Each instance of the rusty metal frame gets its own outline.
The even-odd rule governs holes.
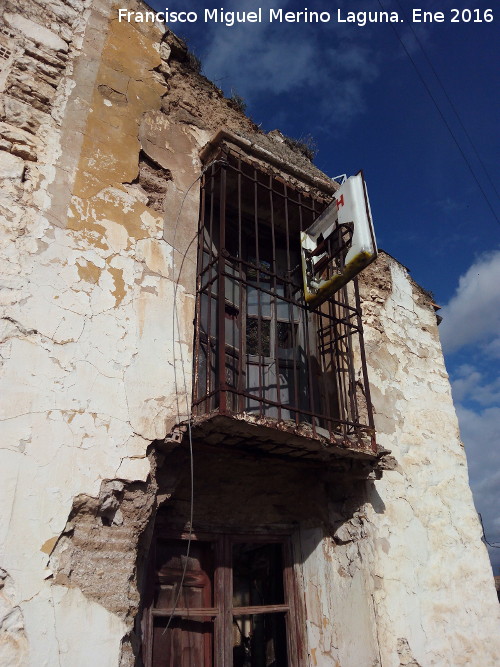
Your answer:
[[[284,614],[285,618],[288,663],[289,667],[305,667],[304,640],[304,628],[298,620],[303,618],[297,579],[294,570],[295,565],[290,531],[238,533],[214,532],[198,532],[189,534],[182,531],[163,531],[155,537],[164,539],[201,541],[213,543],[215,547],[213,581],[212,606],[199,608],[155,608],[153,591],[155,586],[154,562],[156,558],[156,538],[151,545],[148,580],[149,602],[144,611],[143,636],[143,656],[145,667],[153,667],[152,656],[153,628],[155,618],[175,617],[196,620],[211,620],[213,624],[213,667],[230,667],[232,663],[232,643],[231,632],[233,616],[278,613]],[[282,544],[282,562],[284,602],[281,604],[233,607],[233,582],[232,545],[240,542],[247,542],[267,544]]]
[[[294,187],[270,171],[266,175],[262,166],[222,145],[216,159],[205,172],[201,188],[196,318],[194,354],[193,415],[249,413],[266,420],[266,424],[294,421],[296,428],[308,423],[314,437],[326,437],[332,442],[348,442],[351,448],[357,444],[366,451],[366,440],[370,439],[372,451],[377,452],[363,338],[359,292],[356,280],[338,292],[324,304],[315,308],[307,307],[303,297],[300,271],[294,274],[293,257],[299,245],[300,234],[325,207],[326,202]],[[251,356],[247,331],[250,324],[256,327],[257,351]],[[278,329],[289,332],[290,340],[285,354],[279,351]],[[256,298],[256,312],[249,315],[246,298],[251,287]],[[258,388],[251,388],[249,374],[253,367],[258,375]],[[266,238],[270,238],[265,261],[259,254]],[[282,315],[285,307],[288,311],[288,330]],[[266,384],[265,373],[275,382]],[[323,381],[322,397],[317,386]],[[334,401],[326,399],[331,393],[336,396]],[[278,267],[278,251],[283,263]],[[269,371],[274,363],[274,377]]]

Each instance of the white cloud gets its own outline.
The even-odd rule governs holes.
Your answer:
[[[466,447],[469,458],[469,467],[471,478],[478,484],[485,471],[485,463],[487,472],[494,475],[500,468],[500,448],[499,444],[500,438],[499,426],[500,422],[500,407],[496,406],[486,408],[479,411],[472,410],[459,403],[456,407],[460,425],[461,435]]]
[[[490,357],[500,359],[500,335],[486,344],[483,348],[484,352]]]
[[[202,57],[203,72],[229,94],[232,89],[249,101],[260,95],[276,96],[289,93],[297,95],[298,105],[307,96],[319,99],[320,111],[324,119],[336,124],[363,111],[363,91],[366,84],[378,76],[375,54],[359,40],[354,43],[346,38],[346,31],[337,31],[335,23],[321,24],[269,23],[264,19],[260,24],[242,23],[228,29],[216,24],[208,26],[208,45]],[[255,10],[255,4],[252,0],[226,3],[226,10]],[[332,36],[328,49],[324,44],[325,30]],[[264,13],[271,7],[278,7],[275,1],[263,8]],[[278,5],[285,10],[289,3],[285,0]]]
[[[445,353],[451,353],[466,345],[481,343],[486,351],[489,349],[494,352],[500,350],[500,249],[480,257],[460,279],[456,293],[442,311],[443,321],[440,327],[441,340]]]
[[[471,362],[457,366],[452,371],[452,388],[460,425],[462,439],[466,448],[471,486],[477,510],[481,513],[487,538],[491,542],[500,543],[500,509],[499,500],[500,478],[500,379],[496,359],[500,358],[500,250],[496,250],[478,258],[460,279],[456,293],[442,310],[443,320],[440,329],[443,348],[448,357],[447,364],[452,367],[453,353],[465,348]],[[489,548],[490,556],[495,569],[500,567],[500,549]]]
[[[466,448],[471,488],[473,492],[476,509],[481,513],[483,520],[487,537],[490,542],[500,543],[500,509],[499,500],[500,478],[500,407],[490,407],[477,412],[460,405],[456,405],[462,438]],[[500,564],[499,558],[500,550],[496,549],[490,552],[496,563]]]
[[[472,401],[482,406],[488,406],[496,404],[500,404],[500,376],[489,382],[484,374],[468,363],[458,367],[453,373],[452,388],[454,400],[459,403],[465,401]]]

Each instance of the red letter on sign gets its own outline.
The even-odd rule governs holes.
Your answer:
[[[341,208],[340,207],[340,206],[344,206],[344,195],[342,194],[340,198],[337,201],[336,199],[337,209]]]

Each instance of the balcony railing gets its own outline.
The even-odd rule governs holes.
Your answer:
[[[311,438],[376,452],[363,339],[359,295],[356,280],[318,308],[310,309],[304,303],[300,251],[300,231],[307,228],[328,203],[292,187],[277,175],[227,149],[206,171],[202,183],[199,227],[193,411],[195,416],[217,414],[250,418],[256,423],[304,434]]]

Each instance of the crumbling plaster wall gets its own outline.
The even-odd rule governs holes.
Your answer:
[[[429,298],[410,278],[406,269],[385,253],[362,275],[361,292],[365,326],[365,341],[378,442],[391,451],[398,463],[397,470],[385,472],[381,480],[368,483],[363,532],[365,536],[359,546],[363,562],[373,578],[372,591],[381,661],[384,667],[447,665],[493,666],[498,663],[500,617],[487,551],[481,540],[481,528],[474,506],[468,480],[465,452],[461,440],[439,339],[436,317]]]
[[[2,395],[1,490],[2,525],[0,553],[3,587],[0,645],[9,664],[123,665],[133,663],[131,630],[138,603],[136,563],[138,539],[153,511],[155,496],[148,447],[168,434],[174,423],[185,417],[190,390],[192,329],[194,302],[200,163],[199,151],[221,127],[253,137],[258,129],[212,84],[191,70],[184,45],[158,25],[120,23],[111,0],[25,0],[22,15],[17,4],[8,0],[2,6],[3,34],[12,52],[1,71],[0,173],[3,274],[0,391]],[[289,152],[289,157],[312,169],[301,157]],[[274,143],[262,136],[264,146]]]
[[[391,667],[496,666],[500,652],[500,613],[487,552],[481,540],[481,528],[470,491],[465,453],[460,437],[439,338],[436,316],[428,295],[410,277],[406,268],[384,252],[359,278],[364,324],[364,336],[378,445],[391,451],[397,462],[396,470],[386,470],[381,480],[365,482],[363,492],[354,484],[342,500],[328,493],[328,529],[306,525],[301,532],[302,567],[310,665],[353,667],[361,665]]]
[[[73,587],[53,585],[51,570],[47,567],[49,555],[67,521],[75,496],[85,492],[98,497],[102,478],[115,477],[122,463],[126,465],[134,453],[141,457],[131,475],[144,478],[148,469],[144,464],[145,439],[134,433],[117,401],[113,406],[111,379],[119,376],[118,366],[110,374],[91,355],[108,355],[110,347],[125,355],[110,339],[120,326],[118,317],[114,328],[99,332],[98,319],[106,312],[106,288],[93,296],[78,271],[78,263],[86,266],[86,253],[92,253],[92,243],[86,243],[85,234],[66,230],[68,205],[84,137],[85,118],[91,113],[91,96],[104,40],[108,9],[105,3],[90,10],[89,3],[78,0],[43,2],[28,0],[21,5],[6,1],[1,6],[2,34],[8,38],[12,56],[3,65],[0,134],[2,302],[1,347],[2,442],[0,455],[2,468],[0,558],[4,569],[0,650],[2,665],[106,664],[119,662],[120,638],[127,632],[123,620]],[[76,608],[88,624],[86,629],[94,638],[90,645],[75,618]]]
[[[178,382],[184,383],[180,361],[182,355],[187,368],[186,391],[190,391],[190,353],[194,296],[194,247],[176,286],[181,259],[197,228],[198,188],[192,188],[178,220],[181,199],[200,173],[198,151],[216,130],[171,120],[163,106],[169,90],[169,46],[159,46],[164,29],[118,23],[111,1],[54,0],[48,3],[26,0],[21,16],[17,3],[2,3],[2,20],[12,55],[3,67],[0,154],[3,293],[1,329],[2,461],[0,560],[3,586],[0,652],[4,664],[118,665],[122,638],[130,631],[138,597],[134,582],[137,539],[147,522],[155,492],[146,484],[151,468],[146,452],[152,440],[164,437],[187,406],[175,396]],[[121,505],[136,508],[103,525],[103,512],[118,494]],[[177,299],[178,322],[174,332],[174,293]],[[168,210],[162,203],[170,186]]]

